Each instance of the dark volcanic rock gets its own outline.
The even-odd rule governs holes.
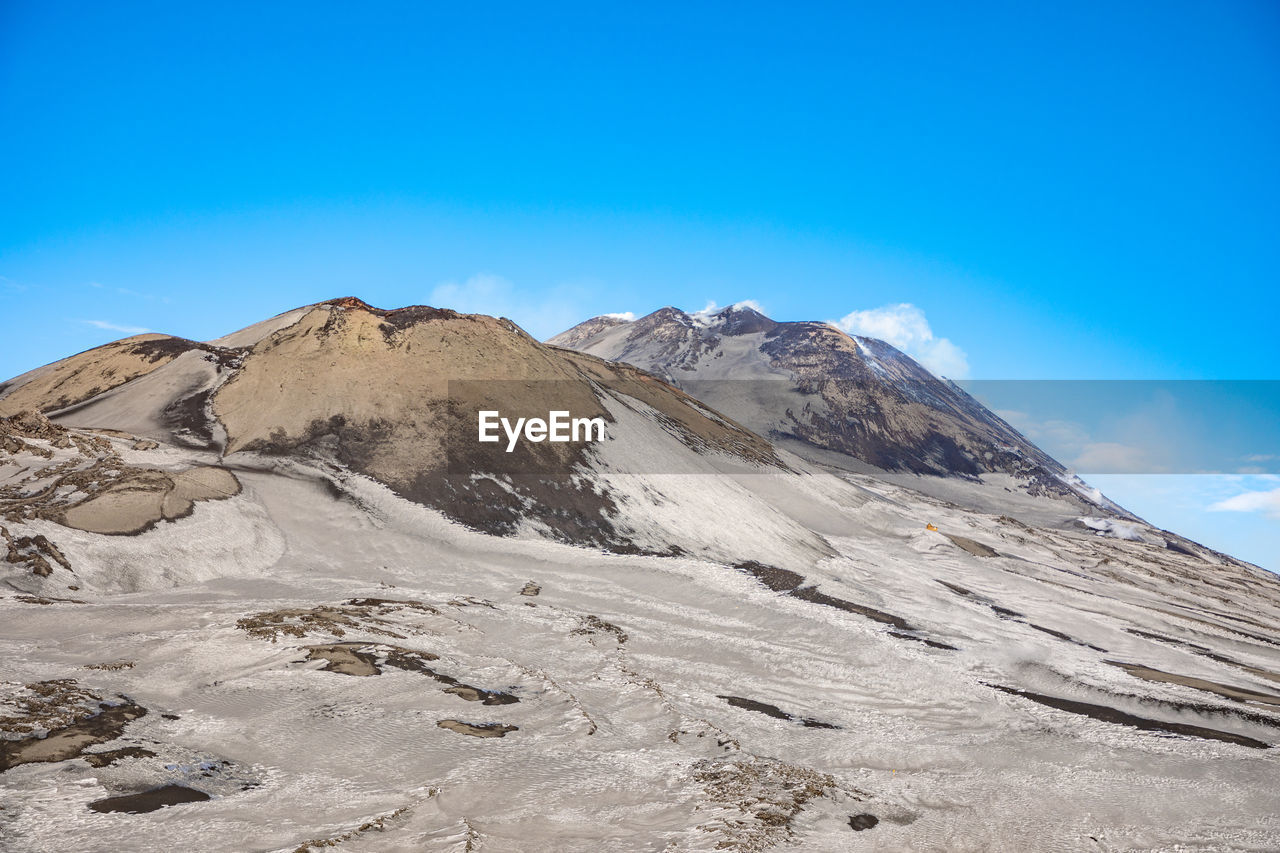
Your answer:
[[[94,811],[106,813],[111,812],[119,812],[135,814],[155,811],[165,807],[180,804],[207,801],[211,799],[208,794],[185,786],[171,784],[133,794],[106,798],[89,803],[88,807]]]
[[[861,813],[849,817],[849,826],[855,831],[862,831],[873,828],[879,823],[879,819],[875,816],[868,813]]]

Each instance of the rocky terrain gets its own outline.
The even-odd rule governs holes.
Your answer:
[[[737,309],[709,318],[664,311],[632,323],[606,317],[542,345],[507,320],[422,307],[386,311],[346,298],[303,307],[207,344],[148,334],[86,352],[9,381],[0,390],[0,654],[0,849],[12,851],[237,851],[1028,850],[1275,850],[1280,844],[1275,795],[1280,737],[1280,580],[1267,572],[1146,525],[1062,479],[1060,467],[954,389],[878,344]],[[534,415],[559,407],[607,419],[606,441],[574,445],[532,444],[513,454],[474,442],[474,411],[487,406]],[[715,396],[692,381],[742,381]]]

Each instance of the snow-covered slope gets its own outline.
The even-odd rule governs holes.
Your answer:
[[[0,418],[0,660],[0,850],[418,851],[1278,849],[1280,820],[1274,807],[1280,737],[1280,580],[1266,572],[1126,520],[1090,513],[1068,527],[1021,522],[1003,510],[1046,501],[1019,491],[981,511],[903,487],[882,475],[809,464],[643,373],[537,344],[505,321],[422,310],[398,317],[348,300],[314,306],[191,356],[190,349],[65,409]],[[412,471],[455,473],[421,448],[445,434],[425,428],[423,402],[448,369],[525,388],[539,407],[558,394],[607,412],[610,438],[570,462],[504,474],[469,456],[484,481],[504,484],[493,511],[514,522],[494,535],[455,492],[414,491]],[[564,484],[610,497],[607,512],[541,497]]]

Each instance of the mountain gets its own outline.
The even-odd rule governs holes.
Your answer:
[[[604,317],[593,318],[550,339],[548,343],[647,369],[762,435],[814,461],[866,470],[980,481],[984,475],[1005,475],[1026,495],[1066,499],[1082,510],[1130,516],[1084,485],[1068,471],[954,383],[938,377],[884,341],[848,335],[829,324],[818,322],[776,322],[747,305],[734,305],[715,313],[690,314],[670,306],[630,322]],[[913,479],[928,492],[928,480]]]
[[[210,342],[141,335],[71,356],[0,385],[0,802],[0,850],[503,850],[526,851],[956,849],[1275,849],[1280,843],[1275,797],[1280,738],[1280,578],[1115,512],[1078,515],[1083,499],[992,488],[979,441],[1001,432],[955,390],[860,338],[831,356],[822,329],[775,323],[748,311],[596,322],[581,340],[652,328],[634,347],[667,350],[696,371],[753,377],[723,399],[747,417],[793,430],[776,440],[639,367],[537,342],[509,320],[420,306],[385,311],[349,297],[301,307]],[[883,411],[877,430],[906,430],[899,469],[853,468],[853,456],[793,437],[824,424],[814,414],[873,400]],[[605,435],[552,443],[526,428],[513,443],[480,441],[481,411],[512,418],[599,417]],[[817,365],[856,362],[889,383],[855,395]],[[944,445],[977,468],[951,474]],[[924,494],[917,480],[948,484],[950,499]]]
[[[536,528],[564,541],[666,553],[701,544],[664,532],[636,506],[620,514],[618,499],[638,503],[611,481],[637,447],[645,446],[670,469],[711,474],[730,464],[752,470],[785,467],[770,444],[677,390],[633,368],[541,345],[508,320],[418,306],[386,311],[348,297],[289,312],[275,320],[207,344],[152,333],[100,347],[18,377],[0,389],[0,416],[30,409],[51,414],[60,424],[121,430],[152,440],[202,449],[235,460],[251,453],[256,460],[315,459],[370,477],[401,495],[475,528],[500,535]],[[505,441],[476,444],[476,412],[482,408],[515,417],[543,417],[555,409],[607,422],[607,440],[600,445],[524,441],[511,453]],[[655,486],[641,504],[658,510],[663,489]],[[825,548],[811,533],[794,532],[810,548]],[[724,499],[752,500],[738,487]],[[748,541],[760,535],[744,528]]]

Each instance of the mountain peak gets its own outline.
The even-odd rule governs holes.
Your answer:
[[[66,425],[119,430],[148,440],[239,460],[316,459],[375,481],[402,498],[436,509],[451,519],[488,533],[513,534],[530,527],[563,541],[636,550],[693,547],[692,541],[657,541],[647,527],[620,527],[622,493],[603,474],[634,445],[662,449],[653,458],[708,471],[727,460],[751,470],[783,466],[766,440],[713,413],[688,396],[625,364],[610,364],[568,349],[544,346],[507,319],[418,305],[383,310],[353,296],[299,307],[208,344],[156,335],[115,342],[71,357],[0,385],[0,415],[39,411]],[[535,434],[519,446],[476,441],[479,412],[499,412],[520,424],[559,413],[610,424],[598,439],[574,441]],[[608,317],[594,326],[601,331],[627,321]]]
[[[714,323],[721,334],[730,335],[741,335],[772,331],[779,324],[768,317],[748,302],[740,302],[726,307],[713,315]]]
[[[887,472],[902,472],[978,481],[986,474],[1011,475],[1028,494],[1055,497],[1094,506],[1098,502],[1075,485],[1063,467],[961,389],[936,377],[912,358],[882,340],[851,336],[827,323],[812,321],[775,322],[749,303],[737,303],[722,309],[709,308],[691,314],[669,306],[623,326],[589,328],[585,323],[552,341],[609,360],[628,362],[656,374],[765,437],[787,441],[789,450],[834,464],[870,465]]]

